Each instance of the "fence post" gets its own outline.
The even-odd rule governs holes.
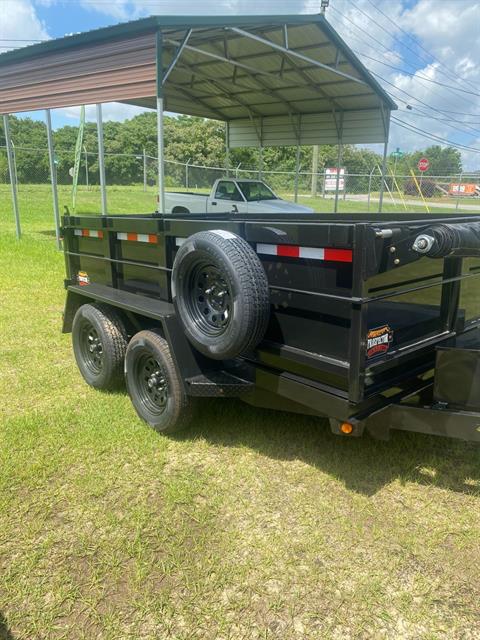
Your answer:
[[[13,140],[11,141],[12,149],[12,154],[14,166],[14,171],[15,175],[17,192],[19,191],[19,187],[18,174],[17,168],[16,149]]]
[[[375,166],[371,171],[369,177],[368,196],[368,204],[367,208],[369,212],[370,211],[371,191],[372,184],[372,180],[373,174],[375,170]]]
[[[458,187],[456,205],[456,209],[455,207],[456,212],[458,212],[460,199],[460,193],[461,193],[460,189],[463,177],[463,172],[462,172],[459,177]]]
[[[61,250],[60,229],[60,219],[58,198],[57,185],[57,176],[53,140],[50,108],[45,110],[47,129],[47,136],[50,170],[54,218],[57,248]]]
[[[294,200],[296,204],[298,201],[299,179],[300,163],[300,146],[301,145],[297,144],[296,153],[295,173],[294,192]]]
[[[21,228],[19,212],[17,189],[17,179],[13,157],[12,144],[9,126],[8,115],[3,115],[4,127],[4,132],[6,140],[7,156],[11,188],[12,200],[16,229],[16,234],[18,240],[21,236]]]
[[[338,212],[339,189],[341,165],[342,163],[343,145],[340,141],[339,146],[337,162],[336,187],[335,195],[334,208],[334,213]],[[345,182],[344,185],[345,188]]]
[[[147,149],[143,148],[143,191],[146,192],[147,190],[147,161],[146,150]]]
[[[318,144],[313,146],[312,163],[312,177],[311,196],[316,198],[318,187],[318,174],[319,152],[319,148]]]
[[[85,145],[84,145],[85,164],[85,168],[86,188],[88,192],[89,190],[89,177],[88,158],[88,153]]]
[[[191,159],[192,158],[189,158],[186,164],[185,171],[185,185],[188,190],[189,187],[189,166]]]

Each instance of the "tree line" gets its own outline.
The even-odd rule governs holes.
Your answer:
[[[155,159],[157,152],[156,113],[146,112],[122,122],[109,121],[104,124],[105,151],[107,155],[105,161],[108,184],[129,185],[142,183],[144,178],[143,153]],[[223,168],[226,164],[225,127],[222,122],[187,116],[165,118],[165,160]],[[14,142],[18,180],[22,183],[40,183],[49,181],[49,171],[46,127],[44,123],[30,118],[19,118],[12,116],[10,120],[11,135]],[[270,147],[264,149],[262,160],[258,148],[234,149],[230,151],[230,166],[258,171],[261,163],[265,171],[295,172],[296,147]],[[389,158],[390,168],[396,167],[396,175],[409,175],[411,168],[415,168],[419,158],[425,154],[430,160],[430,175],[459,174],[462,170],[461,153],[452,147],[433,146],[424,150],[406,154],[400,159]],[[67,125],[54,131],[58,183],[71,184],[70,170],[74,163],[74,153],[79,127]],[[376,166],[381,166],[382,157],[370,150],[345,144],[342,164],[349,174],[369,174]],[[98,184],[97,132],[95,123],[86,123],[85,127],[79,183],[84,184],[86,179],[85,164],[88,161],[88,177],[90,184]],[[323,168],[336,166],[338,149],[331,145],[319,146],[318,171],[323,174]],[[185,169],[181,166],[169,165],[166,174],[167,187],[181,185],[185,182]],[[312,166],[313,147],[301,146],[301,170],[309,172]],[[213,178],[213,173],[196,171],[195,186],[207,187]],[[0,182],[8,182],[7,154],[2,150],[0,154]],[[154,185],[156,177],[156,162],[147,162],[147,180]],[[284,177],[268,175],[268,179],[274,188],[278,187],[275,182],[284,182]],[[0,122],[0,147],[5,145],[3,126]],[[366,185],[358,183],[355,189],[365,189]],[[365,182],[367,178],[358,178],[357,182]],[[88,153],[86,160],[84,150]]]

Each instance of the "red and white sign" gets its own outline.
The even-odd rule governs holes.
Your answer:
[[[430,167],[430,163],[428,159],[428,158],[423,157],[418,161],[418,165],[417,166],[419,171],[422,172],[426,172]]]
[[[331,168],[325,168],[325,191],[336,191],[337,187],[337,167]],[[343,191],[345,187],[345,168],[341,168],[339,173],[338,186],[339,191]]]

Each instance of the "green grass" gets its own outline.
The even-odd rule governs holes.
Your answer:
[[[149,187],[145,193],[142,186],[113,186],[107,188],[107,198],[108,212],[117,214],[154,212],[157,207],[157,197],[155,189]],[[52,199],[50,185],[42,185],[20,185],[18,195],[21,219],[27,219],[29,224],[35,224],[41,213],[45,214],[53,229]],[[81,187],[78,192],[77,199],[77,213],[92,214],[98,214],[101,210],[100,192],[98,187],[92,187],[88,192],[85,187]],[[330,197],[325,199],[320,196],[313,198],[307,195],[300,195],[298,203],[311,207],[317,212],[326,213],[333,213],[334,207],[334,199]],[[340,198],[338,207],[340,213],[368,212],[368,203],[361,201],[351,201]],[[8,185],[0,184],[0,205],[8,218],[11,209],[10,198],[10,190]],[[65,206],[71,207],[72,200],[70,187],[61,185],[58,190],[60,209],[63,215]],[[392,202],[387,192],[384,197],[383,212],[406,212],[400,197],[396,197],[396,206]],[[408,212],[425,213],[425,207],[419,198],[419,206],[408,206]],[[430,213],[454,213],[453,209],[446,207],[434,207]],[[373,215],[378,210],[378,203],[371,201],[370,211]],[[293,195],[289,193],[279,194],[287,200],[293,200]],[[171,187],[170,191],[181,191],[186,189]],[[480,214],[480,202],[477,198],[476,204],[478,204]],[[462,211],[462,200],[458,212]],[[198,189],[203,193],[208,189]],[[466,211],[471,214],[475,212]]]
[[[324,420],[253,409],[235,400],[204,401],[201,414],[191,429],[179,437],[159,436],[138,420],[125,393],[98,393],[84,384],[74,364],[69,337],[61,334],[63,258],[54,248],[50,207],[33,192],[24,194],[24,237],[17,243],[7,196],[0,196],[0,505],[0,638],[9,640],[228,639],[406,639],[419,640],[479,638],[480,492],[480,448],[446,439],[397,432],[390,442],[340,439],[331,434]],[[121,193],[117,200],[127,206],[127,196]],[[99,207],[93,196],[89,208]]]

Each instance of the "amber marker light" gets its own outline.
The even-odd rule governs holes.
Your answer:
[[[346,435],[350,435],[353,431],[353,425],[347,422],[345,422],[341,424],[340,429],[341,432]]]

